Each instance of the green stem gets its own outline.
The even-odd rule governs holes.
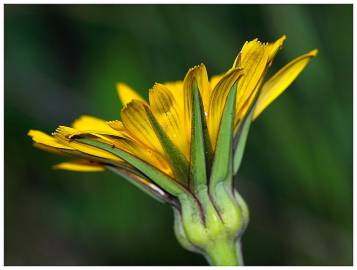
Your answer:
[[[241,247],[239,241],[236,245],[233,240],[220,239],[213,244],[206,248],[206,254],[207,258],[211,265],[218,266],[239,266],[243,265],[243,260],[241,252]]]

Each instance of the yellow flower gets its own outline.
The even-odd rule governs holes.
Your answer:
[[[249,129],[250,123],[260,115],[264,109],[284,91],[302,71],[312,57],[316,56],[317,50],[311,51],[291,61],[266,81],[265,76],[277,53],[284,43],[285,35],[274,42],[263,44],[256,39],[245,43],[230,69],[226,73],[209,78],[206,68],[203,64],[190,68],[183,81],[161,83],[156,83],[149,91],[149,101],[145,100],[134,90],[124,83],[117,83],[118,96],[124,106],[121,112],[121,120],[107,121],[89,116],[82,116],[73,123],[71,127],[59,126],[51,136],[36,130],[30,130],[29,134],[37,147],[59,154],[79,157],[79,160],[57,164],[54,169],[94,172],[108,169],[120,175],[157,199],[173,206],[175,217],[175,234],[182,246],[192,251],[197,251],[204,254],[212,265],[239,265],[243,264],[240,252],[240,239],[249,221],[249,211],[243,199],[233,185],[233,177],[239,170]]]
[[[51,136],[36,130],[30,130],[29,134],[37,146],[46,150],[71,156],[79,157],[79,160],[58,164],[53,168],[80,171],[101,171],[107,168],[115,168],[127,175],[135,175],[141,179],[145,179],[155,186],[153,182],[144,177],[140,171],[118,156],[92,145],[84,144],[74,139],[79,137],[92,139],[128,153],[155,168],[183,186],[189,188],[189,179],[187,167],[191,160],[192,112],[192,104],[193,88],[198,88],[207,127],[209,139],[206,148],[214,154],[216,150],[217,139],[227,98],[232,87],[236,85],[236,93],[233,138],[237,135],[238,131],[250,109],[252,110],[252,120],[256,119],[268,105],[280,95],[289,86],[305,67],[311,58],[317,54],[317,50],[313,50],[295,59],[286,65],[266,81],[265,76],[275,57],[287,37],[283,36],[274,42],[270,43],[261,43],[257,39],[245,43],[230,69],[226,73],[209,78],[205,66],[201,64],[190,69],[182,81],[162,83],[156,83],[149,91],[149,101],[144,100],[134,89],[124,83],[117,83],[117,90],[119,98],[124,106],[121,112],[121,120],[107,121],[89,116],[82,116],[73,123],[71,127],[59,126]],[[176,153],[174,159],[167,152],[167,148]],[[158,134],[158,129],[164,130],[163,135]],[[163,141],[168,142],[163,146]]]

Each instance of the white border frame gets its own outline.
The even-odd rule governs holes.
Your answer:
[[[155,1],[151,0],[129,1],[111,1],[79,0],[75,1],[67,0],[45,1],[44,0],[30,1],[25,0],[19,1],[13,0],[15,1],[3,1],[0,10],[0,19],[3,23],[1,37],[0,36],[1,50],[0,59],[3,64],[2,64],[0,72],[0,81],[2,82],[0,99],[1,107],[1,116],[2,118],[0,132],[1,141],[0,148],[2,155],[2,161],[0,164],[0,172],[3,179],[3,187],[0,193],[0,202],[1,206],[0,223],[1,230],[0,239],[2,243],[0,247],[0,265],[4,266],[4,179],[4,95],[4,5],[7,4],[354,4],[353,1],[309,1],[305,0],[295,1],[261,1],[254,0],[248,1],[235,1],[231,0],[217,1],[208,0],[202,1],[196,1],[185,0],[177,1],[161,0]],[[134,270],[139,269],[147,269],[151,270],[159,268],[167,268],[184,269],[197,268],[195,267],[179,267],[175,266],[171,267],[166,266],[156,266],[140,267],[136,266],[132,267],[124,266],[95,266],[91,267],[79,266],[45,266],[40,269],[79,269],[90,268],[94,270],[103,268],[108,269],[112,269],[120,267],[122,269],[130,269]],[[356,130],[357,122],[356,117],[357,109],[353,105],[353,154],[357,148],[355,142]],[[33,268],[37,270],[38,266],[16,266],[11,268],[15,270]],[[357,163],[356,159],[353,159],[353,180],[355,180],[355,170],[357,167]],[[306,267],[294,267],[294,269],[319,269],[324,267],[314,267],[310,266]],[[356,232],[357,227],[355,223],[355,211],[353,211],[353,231]],[[355,84],[353,84],[353,104],[355,104],[357,98],[355,94]],[[356,254],[356,249],[354,247],[353,249],[353,262],[355,262]],[[353,67],[355,67],[356,58],[356,54],[353,52]],[[291,266],[285,266],[283,267],[279,267],[279,270],[291,269]],[[353,209],[356,210],[356,201],[353,195]],[[357,74],[356,69],[353,69],[353,78],[355,79]],[[354,18],[353,23],[353,29],[356,30],[356,21]],[[276,269],[276,267],[268,266],[263,269]],[[356,194],[356,185],[353,185],[353,194]],[[204,267],[199,267],[202,269],[210,269],[211,265]],[[353,16],[356,12],[356,6],[353,5]],[[329,267],[329,269],[336,269],[341,267],[339,265],[335,267]],[[236,267],[224,267],[224,269],[236,269]],[[251,269],[259,269],[263,267],[248,267]],[[353,237],[353,247],[355,246],[355,237]],[[355,45],[355,34],[353,40]]]

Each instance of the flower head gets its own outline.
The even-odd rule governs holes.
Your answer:
[[[36,130],[28,131],[36,146],[43,149],[81,158],[79,160],[58,164],[54,168],[78,171],[99,171],[109,169],[119,174],[158,199],[169,203],[180,211],[176,233],[182,244],[188,248],[193,246],[201,250],[207,250],[207,242],[211,237],[209,228],[216,232],[222,227],[225,236],[233,237],[245,226],[247,214],[242,200],[232,186],[232,175],[236,174],[240,165],[249,128],[251,121],[257,118],[271,102],[277,98],[297,77],[318,50],[313,50],[291,61],[266,81],[265,76],[275,57],[285,41],[285,35],[271,43],[262,43],[257,39],[245,43],[230,69],[223,74],[209,77],[205,66],[201,64],[190,69],[182,81],[155,84],[149,91],[148,102],[129,86],[123,83],[117,83],[118,96],[124,106],[121,112],[121,120],[107,121],[90,116],[82,116],[73,123],[71,127],[59,126],[51,136]],[[205,233],[201,234],[194,230],[195,226],[206,226]],[[222,224],[218,226],[217,220],[222,220]]]
[[[117,83],[118,95],[124,107],[121,113],[121,120],[107,121],[89,116],[82,116],[73,123],[71,127],[59,126],[51,136],[36,130],[30,130],[29,134],[38,147],[57,153],[64,153],[73,156],[80,157],[80,160],[58,164],[54,168],[81,171],[101,171],[110,166],[125,170],[130,169],[136,171],[136,168],[123,159],[105,150],[78,142],[75,138],[91,138],[107,144],[114,148],[119,149],[147,163],[185,187],[189,188],[188,165],[191,159],[192,115],[192,94],[195,86],[199,90],[208,133],[207,150],[214,154],[223,111],[229,91],[236,83],[236,92],[234,125],[232,135],[237,135],[237,131],[247,113],[251,108],[253,120],[278,96],[285,90],[304,68],[311,57],[316,56],[316,49],[295,59],[286,65],[268,80],[264,81],[266,72],[271,65],[275,56],[283,44],[286,36],[283,36],[273,43],[262,43],[256,39],[245,43],[230,69],[226,73],[209,78],[205,66],[201,64],[190,69],[182,81],[163,83],[156,83],[149,91],[149,101],[144,100],[137,92],[124,83]],[[175,159],[165,151],[169,149],[175,152]]]

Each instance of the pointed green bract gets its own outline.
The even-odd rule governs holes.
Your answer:
[[[233,175],[235,175],[238,171],[240,167],[243,156],[246,143],[251,123],[252,119],[253,111],[253,109],[247,116],[241,124],[241,126],[234,140],[235,140],[236,147],[234,151],[233,166]]]
[[[173,198],[170,198],[168,193],[163,190],[153,183],[143,175],[139,175],[139,172],[131,171],[112,166],[106,166],[108,169],[122,177],[128,181],[153,198],[162,203],[166,202],[170,204],[173,204]]]
[[[231,89],[228,95],[225,106],[222,116],[218,135],[217,140],[215,153],[210,180],[210,188],[214,188],[219,182],[226,181],[228,184],[232,182],[232,145],[233,137],[232,135],[234,122],[235,110],[236,93],[237,87],[237,81]]]
[[[189,164],[185,157],[169,138],[155,118],[154,116],[148,108],[145,108],[150,122],[164,150],[169,161],[174,174],[176,179],[182,183],[188,184],[187,183],[189,176]]]
[[[128,162],[128,163],[136,168],[158,185],[163,189],[172,195],[177,196],[183,193],[188,193],[188,191],[180,184],[173,179],[163,173],[159,171],[154,167],[126,152],[117,148],[115,148],[110,145],[91,139],[80,138],[74,140],[84,144],[90,145],[109,152]]]
[[[233,161],[233,175],[237,174],[241,164],[244,153],[245,146],[247,141],[249,131],[253,116],[254,112],[255,106],[259,97],[260,91],[260,89],[256,94],[253,101],[248,110],[246,114],[238,128],[237,134],[234,135],[233,150],[234,148]]]
[[[192,125],[191,148],[191,165],[190,169],[191,173],[191,186],[196,194],[200,186],[207,184],[207,168],[210,168],[210,164],[207,163],[207,159],[210,159],[211,151],[212,153],[208,136],[207,127],[201,99],[199,92],[196,81],[193,86],[192,97]]]

